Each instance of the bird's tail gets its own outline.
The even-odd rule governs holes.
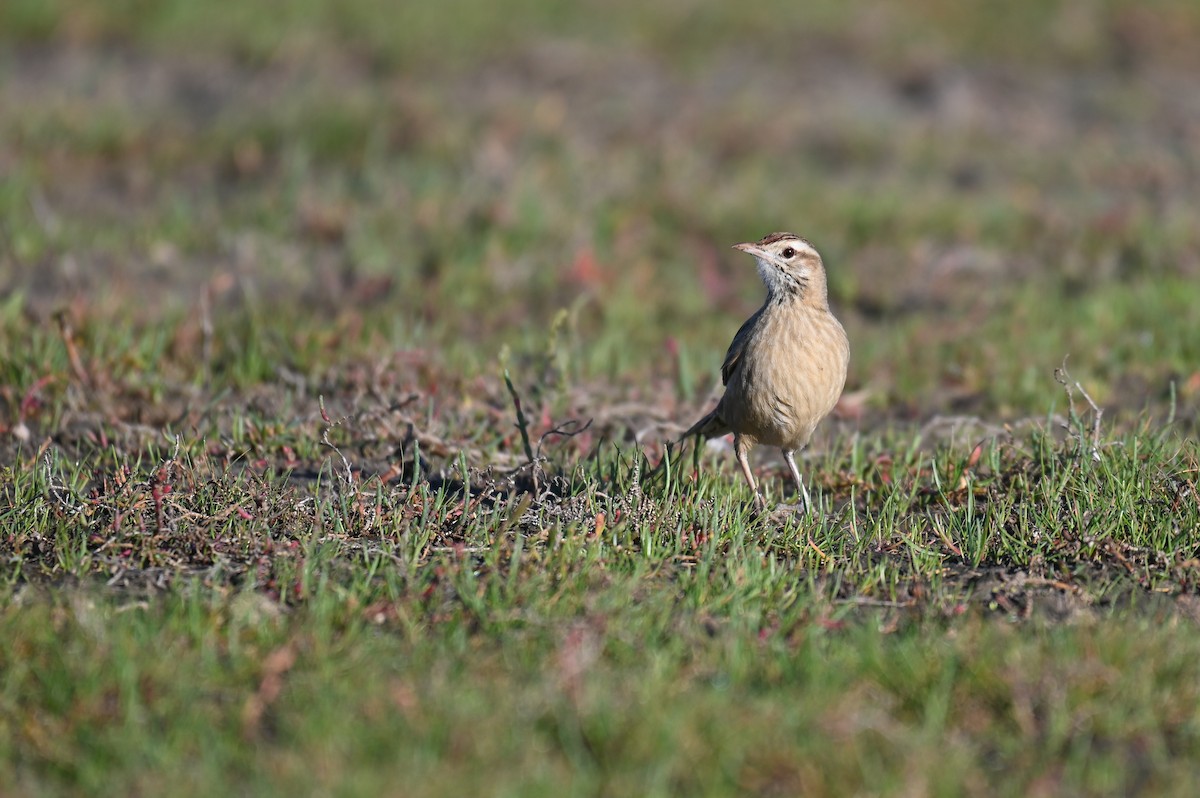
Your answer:
[[[732,431],[720,416],[718,407],[697,422],[680,437],[679,442],[684,442],[694,436],[701,436],[706,439],[727,434]]]

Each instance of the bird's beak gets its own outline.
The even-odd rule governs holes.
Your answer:
[[[736,249],[761,259],[769,259],[768,253],[753,243],[738,243],[731,248]]]

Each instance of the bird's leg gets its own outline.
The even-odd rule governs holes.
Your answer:
[[[806,513],[810,513],[812,508],[810,496],[798,469],[794,457],[794,451],[784,449],[783,454],[784,458],[790,470],[803,502],[804,508]]]
[[[744,438],[740,435],[735,434],[734,441],[734,449],[737,460],[743,472],[745,478],[755,497],[755,504],[761,509],[765,509],[766,503],[764,497],[758,491],[755,480],[749,465],[747,456],[749,448]]]

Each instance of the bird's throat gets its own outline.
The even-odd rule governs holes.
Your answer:
[[[793,302],[802,299],[806,291],[807,281],[798,278],[794,275],[783,272],[773,265],[760,260],[757,264],[760,277],[766,287],[768,296],[767,300],[769,304]]]

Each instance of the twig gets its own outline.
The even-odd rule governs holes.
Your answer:
[[[321,443],[334,451],[342,461],[345,471],[345,481],[350,488],[354,488],[354,479],[350,463],[346,457],[338,447],[330,441],[329,434],[334,428],[342,424],[347,417],[343,417],[336,422],[332,421],[325,408],[323,396],[319,396],[319,405],[321,416],[326,425],[322,432]]]
[[[523,411],[520,397],[511,379],[509,371],[504,369],[504,380],[513,402],[517,419],[517,423],[526,456],[531,466],[531,473],[535,496],[538,492],[538,461],[531,445],[528,430],[528,423]]]
[[[1072,419],[1082,420],[1076,411],[1072,386],[1080,392],[1090,407],[1093,414],[1093,420],[1091,434],[1091,452],[1093,460],[1098,462],[1100,458],[1099,450],[1101,419],[1103,414],[1103,409],[1099,407],[1087,391],[1079,382],[1072,379],[1067,369],[1067,360],[1070,355],[1065,355],[1061,366],[1055,369],[1054,375],[1057,382],[1065,388],[1069,405],[1069,413]],[[1082,449],[1082,436],[1080,436],[1080,449]]]
[[[541,461],[541,448],[544,441],[550,436],[555,435],[570,438],[574,437],[584,432],[592,426],[593,420],[589,418],[585,424],[577,419],[571,419],[544,433],[539,439],[536,451],[537,460]]]

